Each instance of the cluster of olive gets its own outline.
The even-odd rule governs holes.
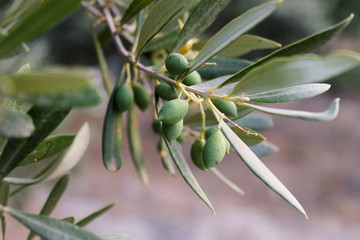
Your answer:
[[[130,109],[134,101],[138,107],[141,111],[145,111],[148,107],[150,103],[151,99],[151,98],[149,94],[144,85],[138,84],[132,86],[132,88],[129,84],[125,83],[118,87],[116,90],[117,91],[115,97],[116,106],[118,111],[122,113]]]
[[[167,83],[160,83],[155,88],[156,95],[168,102],[159,110],[158,119],[153,122],[153,127],[154,131],[160,134],[162,132],[169,142],[178,139],[182,132],[183,126],[183,119],[187,113],[189,106],[188,101],[178,98],[178,93],[175,87]],[[230,149],[230,144],[218,128],[208,128],[205,133],[205,140],[201,138],[194,141],[191,148],[191,156],[192,160],[196,166],[203,170],[205,170],[213,167],[223,159],[226,153],[228,154]],[[170,53],[166,59],[165,66],[170,74],[181,76],[188,68],[188,61],[184,56],[178,53]],[[211,99],[216,108],[227,116],[237,116],[237,111],[236,104],[233,102],[220,99]],[[199,73],[195,71],[183,78],[182,83],[189,86],[201,83],[201,77]]]

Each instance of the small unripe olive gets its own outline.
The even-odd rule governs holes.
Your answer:
[[[205,139],[207,139],[213,134],[217,132],[217,128],[213,127],[208,129],[207,129],[205,133]],[[226,154],[229,154],[230,152],[230,145],[229,141],[225,138],[225,135],[224,137],[226,145]]]
[[[169,124],[163,123],[162,126],[162,130],[164,135],[169,141],[170,142],[177,139],[180,135],[182,131],[183,125],[183,121],[181,118],[181,120],[174,124]]]
[[[207,139],[213,134],[217,132],[217,128],[215,127],[211,127],[213,128],[208,128],[205,132],[205,139]]]
[[[186,141],[187,139],[187,138],[183,133],[182,131],[180,135],[176,140],[180,143],[182,143]]]
[[[205,143],[205,142],[206,141],[197,139],[194,142],[192,145],[190,153],[191,153],[191,158],[194,164],[199,168],[203,170],[205,170],[207,169],[204,163],[203,158],[203,151]]]
[[[188,111],[188,109],[189,105],[187,101],[182,99],[175,99],[166,103],[160,110],[158,117],[158,119],[167,124],[174,124],[184,118]]]
[[[161,83],[155,87],[155,91],[159,96],[161,98],[168,101],[177,98],[178,94],[175,88],[171,85],[167,83]]]
[[[182,55],[178,53],[172,53],[168,55],[165,61],[165,65],[168,72],[173,74],[178,75],[182,74],[188,67],[188,62],[185,56]]]
[[[211,100],[218,110],[219,110],[227,116],[232,117],[236,117],[237,115],[237,108],[235,103],[231,101],[228,101],[220,99],[213,99]]]
[[[134,99],[134,95],[133,91],[131,87],[125,84],[126,85],[119,86],[117,90],[115,98],[116,106],[119,112],[124,112],[130,109],[133,103]]]
[[[205,165],[207,169],[211,168],[218,164],[224,158],[226,150],[226,144],[225,139],[222,133],[218,132],[212,134],[206,142],[204,146],[203,153],[203,160]]]
[[[152,124],[152,128],[155,133],[160,134],[161,134],[161,124],[160,120],[156,119],[154,120],[153,120]]]
[[[199,84],[201,83],[201,77],[199,73],[196,71],[194,71],[191,73],[187,76],[186,76],[182,82],[184,84],[188,86]]]
[[[151,100],[151,98],[147,90],[143,85],[138,85],[138,84],[133,86],[134,98],[135,102],[141,111],[145,111],[149,105]]]

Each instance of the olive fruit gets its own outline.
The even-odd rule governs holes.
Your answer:
[[[181,118],[181,120],[174,124],[169,124],[163,123],[162,126],[162,130],[164,135],[169,141],[170,142],[177,139],[180,135],[182,131],[183,125],[183,121]]]
[[[174,124],[184,118],[188,111],[189,105],[187,101],[182,99],[173,99],[175,100],[168,101],[160,110],[158,117],[158,119],[167,124]]]
[[[199,84],[201,83],[201,78],[200,74],[196,71],[193,71],[193,72],[186,76],[182,82],[184,84],[188,86]]]
[[[124,112],[128,110],[129,110],[133,103],[134,99],[134,95],[133,91],[131,87],[125,84],[126,85],[119,86],[117,90],[115,98],[116,106],[119,112]]]
[[[203,140],[198,140],[195,140],[191,147],[190,155],[193,162],[197,167],[203,170],[205,170],[207,169],[204,163],[203,158],[203,151],[205,143],[205,141]]]
[[[147,90],[144,86],[145,85],[138,85],[138,84],[133,86],[134,98],[136,105],[138,106],[141,111],[145,111],[149,105],[151,100],[151,98]]]
[[[217,128],[213,127],[212,128],[208,128],[205,133],[205,139],[207,139],[213,134],[217,132]],[[229,154],[230,152],[230,144],[228,140],[224,137],[226,145],[226,154]]]
[[[211,127],[213,128],[208,128],[205,133],[205,139],[207,139],[213,134],[217,132],[217,128],[215,127]]]
[[[176,140],[180,143],[182,143],[186,141],[187,139],[187,138],[183,133],[182,131],[180,135]]]
[[[203,153],[203,160],[206,168],[208,169],[213,167],[219,163],[224,158],[226,151],[226,142],[224,137],[222,133],[218,132],[216,132],[209,137],[204,146]]]
[[[161,83],[155,87],[155,91],[159,96],[161,98],[168,101],[171,100],[176,99],[178,95],[178,94],[175,88],[171,85],[167,83]]]
[[[161,124],[160,120],[156,119],[154,120],[153,120],[152,124],[152,128],[155,133],[160,134],[161,134]]]
[[[188,67],[188,62],[185,56],[182,55],[178,53],[170,53],[167,57],[165,61],[165,65],[168,72],[175,75],[179,75],[183,73]]]
[[[227,116],[232,117],[236,117],[237,115],[237,108],[235,103],[234,102],[220,99],[213,99],[211,100],[218,110],[219,110]]]

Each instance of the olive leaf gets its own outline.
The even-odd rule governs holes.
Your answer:
[[[44,205],[39,214],[45,216],[49,216],[50,214],[56,206],[67,186],[69,179],[69,174],[66,174],[61,178],[57,181],[50,193]],[[35,233],[31,231],[28,236],[26,240],[31,240],[36,235]]]
[[[245,194],[243,190],[240,188],[234,183],[223,174],[215,167],[211,168],[210,167],[210,171],[216,175],[220,180],[233,190],[241,195],[243,195]]]
[[[0,181],[0,203],[2,206],[6,206],[8,203],[9,196],[10,184],[7,183],[3,181]],[[2,234],[2,238],[3,240],[5,239],[6,227],[6,219],[2,212],[0,212],[1,226]]]
[[[260,66],[266,62],[274,58],[279,57],[286,57],[306,53],[310,52],[324,44],[334,37],[346,27],[350,22],[353,18],[353,13],[349,17],[335,25],[321,31],[313,34],[298,41],[282,48],[268,55],[256,62],[243,69],[217,87],[218,89],[229,84],[240,80],[246,74],[251,70]]]
[[[207,65],[197,69],[198,72],[204,80],[214,79],[225,76],[226,75],[230,75],[234,74],[248,66],[252,64],[252,62],[247,60],[222,57],[216,57],[218,58],[213,58],[208,60],[208,62],[213,64],[215,65]],[[224,81],[228,79],[231,76],[228,76]],[[205,84],[209,82],[209,81],[202,83]],[[218,85],[222,83],[221,81]]]
[[[279,148],[274,144],[268,141],[264,141],[260,143],[249,147],[254,154],[258,157],[263,157],[279,151]]]
[[[94,234],[87,231],[73,224],[60,220],[40,215],[36,215],[17,210],[7,207],[1,207],[1,211],[3,211],[8,214],[22,224],[41,237],[47,239],[61,239],[84,240],[84,239],[91,240],[103,240]]]
[[[7,138],[18,137],[16,138],[26,137],[30,136],[34,129],[35,128],[32,120],[31,117],[26,114],[16,110],[11,109],[7,107],[3,106],[0,105],[0,137]]]
[[[58,178],[62,176],[68,172],[80,161],[84,154],[90,141],[90,131],[89,124],[85,122],[78,132],[71,145],[54,169],[45,175],[40,177],[34,178],[23,178],[9,177],[3,178],[6,182],[17,185],[26,185],[49,181]]]
[[[180,0],[176,1],[168,0],[159,0],[156,4],[150,11],[145,21],[142,26],[140,33],[137,47],[136,51],[137,55],[137,59],[138,59],[143,49],[146,45],[168,22],[181,16],[187,9],[192,7],[196,2],[196,0]]]
[[[71,109],[44,108],[44,107],[33,106],[28,113],[32,118],[35,126],[35,129],[30,137],[21,139],[13,138],[8,141],[4,149],[0,158],[0,179],[2,179],[10,173],[24,158],[36,148],[38,144],[44,140],[62,121],[67,115]]]
[[[180,173],[185,181],[195,193],[212,211],[215,215],[215,212],[210,202],[203,191],[195,178],[192,173],[183,155],[182,151],[178,142],[176,141],[168,142],[166,138],[164,136],[163,138],[171,156]]]
[[[313,97],[325,92],[329,89],[331,85],[322,83],[316,83],[312,84],[306,84],[289,87],[282,88],[268,91],[250,94],[246,94],[241,97],[248,97],[251,102],[264,103],[277,103],[295,101]]]
[[[80,220],[81,221],[76,222],[76,225],[80,227],[84,227],[85,226],[109,210],[117,203],[115,202],[114,202],[94,212]]]
[[[47,138],[43,141],[28,155],[17,165],[19,166],[23,166],[44,160],[49,158],[59,153],[60,153],[70,146],[74,139],[75,135],[56,135]]]
[[[304,120],[317,121],[330,121],[337,117],[339,110],[339,103],[340,99],[336,97],[331,104],[328,109],[322,112],[314,112],[316,113],[311,112],[295,110],[290,110],[268,107],[267,107],[256,105],[249,103],[242,103],[242,105],[246,106],[265,113],[286,117],[295,118]]]
[[[129,7],[126,10],[121,20],[120,24],[122,25],[126,23],[132,18],[137,15],[140,11],[153,2],[155,0],[134,0],[130,3]]]
[[[44,69],[21,74],[9,75],[4,75],[0,77],[0,89],[5,95],[14,97],[20,100],[40,106],[46,106],[67,108],[72,107],[83,107],[97,105],[102,101],[103,95],[99,88],[92,83],[94,76],[88,69],[78,69],[75,73],[75,69],[57,68],[53,68],[49,69]]]
[[[135,103],[131,108],[128,113],[127,132],[130,150],[131,155],[133,162],[133,163],[140,178],[142,182],[145,186],[148,186],[149,182],[145,164],[144,159],[142,148],[141,139],[138,122]]]
[[[182,46],[186,44],[191,38],[194,38],[204,32],[213,22],[218,14],[231,0],[201,0],[192,11],[185,23],[177,39],[177,40],[171,48],[170,52],[176,52],[180,50]]]
[[[118,88],[122,83],[124,79],[124,71],[122,71],[120,76],[112,93],[111,94],[107,107],[104,119],[102,137],[102,155],[103,163],[106,169],[112,172],[119,170],[122,164],[123,155],[122,154],[122,141],[123,137],[122,128],[122,114],[116,109],[116,105],[115,100]]]
[[[43,33],[64,19],[78,8],[81,0],[64,1],[52,0],[46,0],[48,1],[43,1],[35,8],[30,11],[26,16],[21,18],[8,32],[6,36],[0,38],[0,58],[10,53],[18,47],[22,42],[26,42],[31,40]]]
[[[230,44],[217,54],[218,56],[229,57],[239,57],[248,53],[253,50],[270,49],[277,48],[281,47],[281,44],[271,40],[258,36],[248,34],[244,34],[238,38]],[[203,47],[208,41],[208,39],[203,39],[193,44],[193,45],[192,49],[200,51]]]
[[[221,129],[225,136],[229,141],[231,145],[234,150],[250,170],[271,189],[301,213],[307,218],[306,214],[304,210],[300,204],[292,194],[288,190],[275,176],[248,147],[230,128],[222,119],[221,122]],[[220,117],[216,115],[216,117],[220,122]]]
[[[189,66],[188,74],[189,73],[197,69],[212,57],[222,50],[227,46],[234,41],[240,36],[270,15],[278,6],[282,1],[280,0],[278,1],[270,1],[249,10],[245,13],[238,17],[233,20],[224,27],[210,39],[191,63]]]
[[[343,73],[355,67],[360,65],[360,54],[351,51],[339,50],[324,56],[319,56],[310,54],[288,57],[275,58],[253,69],[240,79],[230,95],[248,92],[257,92],[266,91],[303,84],[325,81],[325,80]]]

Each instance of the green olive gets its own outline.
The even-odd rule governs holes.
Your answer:
[[[131,87],[125,84],[126,85],[119,86],[117,90],[115,98],[116,106],[119,112],[124,112],[130,109],[133,103],[134,99],[134,95],[133,91]]]
[[[190,153],[191,153],[191,158],[193,162],[196,166],[202,170],[206,170],[207,169],[204,163],[203,158],[203,148],[204,150],[205,141],[204,140],[200,140],[198,139],[197,141],[196,139],[192,145]]]
[[[183,125],[183,121],[181,118],[181,120],[174,124],[169,124],[163,123],[162,126],[162,130],[164,135],[169,141],[170,142],[177,139],[180,135],[182,131]]]
[[[203,160],[205,165],[207,169],[211,168],[218,164],[220,162],[221,162],[225,155],[226,151],[226,144],[225,139],[222,133],[218,132],[212,134],[206,142],[204,146],[203,153]]]
[[[175,88],[171,85],[167,83],[161,83],[155,87],[155,91],[159,96],[161,98],[168,101],[171,100],[176,99],[178,95],[178,94]]]
[[[174,124],[184,118],[188,111],[189,105],[187,101],[182,99],[175,99],[166,103],[160,110],[158,117],[158,119],[167,124]]]
[[[213,134],[217,132],[217,128],[213,127],[212,128],[208,128],[205,133],[205,139],[207,139]],[[226,144],[226,154],[229,154],[230,152],[230,145],[229,141],[225,138],[225,135],[224,137]]]
[[[186,71],[188,67],[188,62],[185,56],[182,55],[178,53],[172,53],[168,55],[165,61],[165,65],[168,72],[175,75],[179,75]]]
[[[152,124],[152,128],[155,133],[157,134],[161,134],[161,121],[157,119],[156,119],[154,120],[153,120]]]
[[[147,90],[144,86],[145,85],[138,85],[138,84],[133,86],[134,98],[135,102],[139,108],[140,110],[145,111],[148,107],[150,103],[151,99],[151,98]]]
[[[213,99],[211,100],[218,110],[219,110],[227,116],[230,117],[236,117],[237,115],[237,108],[235,103],[234,102],[220,99]]]
[[[188,86],[199,84],[201,83],[201,78],[200,74],[196,71],[193,71],[193,72],[186,76],[182,82],[184,84]]]

